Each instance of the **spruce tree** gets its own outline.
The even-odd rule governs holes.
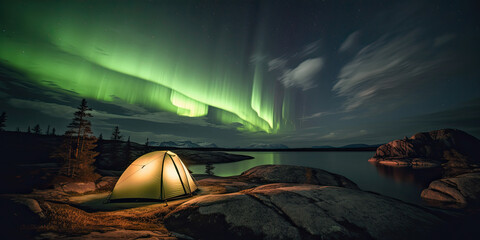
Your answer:
[[[111,138],[112,141],[110,147],[110,160],[117,169],[122,169],[124,164],[124,159],[120,159],[119,156],[121,142],[120,141],[124,137],[120,135],[120,131],[118,126],[115,126],[112,133]]]
[[[54,128],[52,128],[52,132],[51,135],[54,136],[56,135],[56,131],[55,133],[56,129]]]
[[[1,112],[3,113],[0,116],[0,131],[5,131],[6,124],[5,123],[7,119],[7,116],[5,112]]]
[[[124,137],[120,135],[120,131],[118,126],[116,126],[113,131],[112,133],[111,140],[118,141],[119,141]]]
[[[31,129],[30,126],[28,126],[27,131],[27,133],[31,133]]]
[[[72,121],[68,126],[68,130],[65,132],[63,145],[57,150],[54,156],[63,160],[65,163],[61,173],[73,179],[82,180],[90,180],[88,181],[96,180],[98,175],[94,173],[95,168],[93,165],[95,158],[99,153],[93,150],[95,149],[97,140],[91,129],[91,122],[87,119],[92,117],[91,113],[92,109],[88,107],[87,102],[84,98],[80,105],[79,105]],[[54,129],[52,129],[52,133],[54,134]]]
[[[40,124],[36,124],[33,129],[34,134],[40,135],[42,132],[42,130],[39,125]]]

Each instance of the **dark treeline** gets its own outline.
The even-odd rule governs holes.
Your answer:
[[[94,181],[100,177],[96,172],[97,167],[106,169],[121,170],[125,169],[135,158],[147,151],[142,147],[139,152],[137,145],[136,151],[132,149],[132,144],[129,136],[127,141],[123,141],[119,126],[114,127],[110,140],[104,140],[102,133],[97,140],[92,130],[92,125],[90,119],[95,116],[91,115],[92,109],[88,105],[87,101],[83,99],[75,112],[71,122],[68,124],[67,129],[63,135],[57,136],[56,129],[48,125],[44,128],[38,124],[31,126],[27,126],[26,131],[22,132],[18,126],[14,132],[6,131],[8,117],[6,112],[2,112],[0,116],[0,132],[4,132],[1,139],[5,147],[4,152],[11,152],[10,159],[14,158],[19,163],[23,162],[28,163],[47,162],[51,159],[60,164],[57,179],[59,176],[62,180],[79,181]],[[55,137],[50,140],[44,139],[46,136]]]
[[[43,131],[40,125],[38,124],[36,124],[32,129],[31,126],[27,126],[26,131],[26,133],[32,133],[33,130],[33,132],[34,134],[41,135],[43,134]],[[5,131],[7,118],[8,118],[6,112],[2,112],[2,113],[0,116],[0,132]],[[55,136],[56,134],[56,129],[54,128],[50,129],[50,125],[48,125],[44,135],[51,135]],[[15,132],[21,132],[21,129],[18,127],[17,126]]]

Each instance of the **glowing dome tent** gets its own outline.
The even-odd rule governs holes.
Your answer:
[[[135,160],[123,173],[117,182],[110,196],[109,200],[129,199],[148,199],[165,200],[173,198],[192,194],[197,188],[196,183],[192,176],[179,157],[174,153],[170,151],[156,151],[144,155]]]

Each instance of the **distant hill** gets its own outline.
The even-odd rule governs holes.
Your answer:
[[[312,146],[312,148],[318,148],[316,149],[327,148],[335,148],[335,147],[328,145],[323,145],[321,146]]]
[[[205,142],[198,142],[195,144],[197,144],[202,147],[205,148],[219,148],[215,143]]]
[[[313,146],[310,148],[317,149],[350,149],[367,148],[377,148],[383,144],[376,144],[372,145],[364,144],[349,144],[344,146],[338,147],[336,147],[328,145],[317,146]]]
[[[207,142],[201,142],[195,143],[191,141],[168,141],[159,143],[155,142],[152,142],[158,144],[156,145],[151,145],[149,141],[149,146],[169,147],[178,148],[218,148],[218,146],[216,144]]]
[[[371,148],[375,147],[376,148],[382,145],[383,144],[366,145],[368,144],[348,144],[350,145],[346,145],[339,148]]]
[[[252,144],[246,147],[248,149],[288,149],[288,146],[281,144],[275,144],[259,143],[255,143],[257,144]]]

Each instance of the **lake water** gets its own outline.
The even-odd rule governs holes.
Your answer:
[[[435,170],[400,168],[396,168],[372,164],[366,160],[374,155],[374,152],[230,152],[233,154],[240,154],[255,157],[253,159],[230,163],[214,164],[213,173],[218,176],[228,176],[239,175],[244,171],[256,166],[268,164],[279,164],[303,166],[318,168],[345,176],[357,184],[361,189],[378,193],[405,201],[418,204],[422,204],[420,196],[421,191],[428,186],[428,183],[440,176],[439,170]],[[189,168],[194,174],[201,174],[205,173],[205,165],[190,165]]]

